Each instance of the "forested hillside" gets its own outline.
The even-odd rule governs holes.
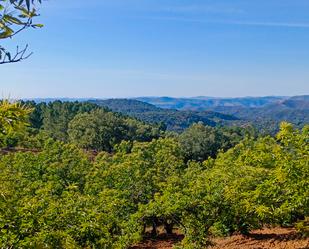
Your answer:
[[[47,103],[43,102],[37,104],[33,102],[23,102],[22,104],[32,109],[29,119],[30,126],[26,133],[14,132],[4,138],[3,143],[8,147],[16,146],[22,140],[22,145],[34,148],[40,146],[46,138],[50,138],[65,142],[69,142],[77,144],[82,148],[86,149],[111,151],[114,145],[119,144],[122,140],[133,141],[138,141],[145,142],[160,137],[164,129],[156,125],[150,125],[127,116],[122,115],[118,113],[114,113],[107,109],[91,103],[85,102],[66,102],[56,101]]]
[[[286,97],[258,97],[236,98],[213,98],[207,97],[185,98],[181,99],[166,97],[147,97],[135,99],[107,99],[109,100],[93,99],[88,100],[82,99],[78,99],[79,102],[89,102],[138,119],[147,123],[158,124],[167,128],[167,130],[180,132],[187,128],[194,123],[199,122],[212,126],[253,126],[262,133],[274,135],[278,131],[280,122],[285,121],[290,122],[300,129],[309,122],[309,97],[305,94],[304,96]],[[35,99],[39,103],[45,99]],[[47,102],[52,102],[53,99],[46,99]]]
[[[234,116],[211,111],[181,111],[174,109],[163,109],[147,103],[131,99],[111,99],[107,100],[91,100],[90,102],[101,106],[106,107],[116,112],[119,112],[136,118],[148,123],[158,124],[162,124],[166,126],[168,130],[180,132],[187,128],[194,123],[201,122],[206,125],[213,126],[220,125],[226,122],[238,120],[239,119]]]
[[[302,127],[309,122],[309,108],[307,108],[309,101],[297,101],[287,100],[282,102],[265,106],[266,107],[254,108],[249,108],[227,107],[220,107],[214,108],[216,111],[224,113],[235,116],[242,120],[246,120],[250,122],[255,125],[258,129],[267,131],[268,130],[271,132],[276,131],[279,123],[284,120],[292,123],[296,126],[301,128]]]
[[[202,97],[181,99],[164,97],[160,98],[138,98],[138,99],[155,105],[158,107],[169,108],[181,110],[211,111],[233,116],[242,121],[243,122],[232,122],[232,124],[243,125],[241,124],[250,123],[263,132],[273,134],[278,131],[278,126],[281,121],[287,121],[292,123],[298,127],[302,127],[309,122],[309,98],[308,94],[303,96],[287,97],[258,97],[236,98],[214,98]]]
[[[0,245],[4,248],[128,248],[143,240],[147,236],[156,237],[160,230],[167,234],[177,231],[185,237],[176,248],[191,249],[206,249],[210,244],[210,238],[214,236],[226,236],[234,233],[249,234],[251,230],[265,226],[294,226],[302,236],[308,236],[309,198],[309,129],[308,125],[300,130],[283,121],[276,136],[257,136],[247,127],[217,128],[196,123],[179,135],[167,133],[154,126],[114,113],[93,104],[83,103],[56,102],[37,105],[33,103],[19,104],[5,101],[0,104],[0,135]],[[11,138],[15,139],[15,147],[7,144]],[[88,153],[95,148],[96,154]]]

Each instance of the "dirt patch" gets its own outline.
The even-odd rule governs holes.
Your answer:
[[[147,239],[143,242],[138,245],[132,247],[129,249],[171,249],[172,247],[183,239],[183,237],[182,235],[172,234],[174,235],[169,235],[161,234],[155,239]]]
[[[237,235],[232,236],[228,238],[222,239],[214,239],[215,246],[211,247],[213,249],[267,249],[271,248],[278,249],[309,249],[309,239],[302,238],[298,235],[294,229],[282,228],[273,228],[271,229],[265,229],[253,231],[249,236]]]
[[[264,228],[266,229],[252,231],[249,236],[240,235],[236,235],[226,238],[217,238],[212,240],[214,245],[209,248],[214,249],[273,249],[309,249],[309,239],[302,238],[298,235],[294,229],[284,228]],[[158,239],[147,239],[142,243],[131,248],[132,249],[171,249],[177,243],[183,239],[183,236],[174,234],[173,236],[160,235]]]
[[[12,153],[25,152],[38,153],[41,151],[37,149],[33,149],[19,148],[3,148],[1,149],[0,150],[0,155],[6,155]]]

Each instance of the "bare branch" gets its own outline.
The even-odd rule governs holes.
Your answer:
[[[19,51],[19,47],[17,47],[15,55],[12,57],[9,52],[7,52],[2,48],[0,48],[2,52],[4,55],[2,59],[1,61],[0,59],[0,65],[5,64],[11,63],[15,63],[20,62],[27,59],[33,54],[32,52],[28,53],[27,54],[28,46],[27,44],[24,49],[20,50]]]

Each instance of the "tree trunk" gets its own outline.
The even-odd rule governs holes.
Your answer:
[[[164,221],[164,227],[167,234],[170,235],[173,233],[173,225],[174,227],[173,223],[170,223],[166,221],[165,223]]]
[[[152,230],[151,234],[154,238],[155,237],[158,235],[157,230],[157,220],[158,219],[154,218],[152,220]]]

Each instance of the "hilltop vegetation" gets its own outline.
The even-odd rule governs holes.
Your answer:
[[[34,102],[25,102],[21,105],[27,107],[29,115],[29,126],[24,133],[14,131],[8,134],[2,140],[3,147],[9,147],[20,146],[26,148],[33,149],[40,148],[45,140],[49,138],[67,143],[75,144],[79,147],[86,150],[112,152],[115,146],[119,144],[123,141],[128,141],[149,142],[160,137],[176,137],[183,145],[185,153],[189,154],[188,161],[194,158],[193,154],[198,157],[205,159],[216,154],[218,149],[222,149],[226,150],[239,142],[247,135],[255,136],[255,132],[251,127],[243,128],[223,128],[207,126],[202,122],[194,123],[184,132],[179,136],[175,133],[166,132],[165,124],[149,124],[119,113],[115,113],[106,108],[93,103],[83,102],[67,102],[56,101],[47,103],[43,102],[37,104]],[[188,126],[194,121],[190,120]],[[187,136],[189,139],[182,139]],[[126,108],[131,108],[128,104]],[[202,150],[207,147],[207,151]],[[152,109],[157,107],[150,106]],[[133,100],[133,104],[137,103]]]
[[[163,109],[147,103],[131,99],[110,99],[108,100],[92,100],[91,102],[110,109],[116,112],[122,113],[131,116],[148,123],[157,124],[161,124],[165,126],[168,130],[173,131],[180,132],[187,128],[195,123],[201,122],[205,125],[212,126],[220,125],[226,122],[239,119],[233,116],[210,111],[181,111],[174,109]]]
[[[139,121],[112,113],[95,105],[86,103],[56,103],[33,105],[31,117],[31,127],[26,127],[25,122],[30,110],[27,106],[5,102],[0,105],[0,113],[2,128],[1,144],[16,132],[27,134],[26,141],[31,134],[32,142],[37,141],[36,150],[13,152],[0,155],[0,245],[5,248],[127,248],[143,239],[150,227],[151,233],[155,238],[159,226],[163,226],[168,235],[176,228],[184,234],[184,239],[177,248],[195,249],[208,247],[210,236],[224,236],[238,232],[246,235],[253,229],[274,225],[278,226],[295,225],[305,235],[309,233],[304,218],[309,216],[308,190],[309,178],[309,127],[305,126],[302,130],[295,129],[291,124],[282,123],[278,134],[274,137],[269,136],[256,138],[247,130],[240,128],[215,128],[196,123],[183,133],[179,135],[161,132],[149,135],[147,131],[158,130]],[[93,158],[82,149],[89,149],[87,142],[91,142],[100,153]],[[3,122],[9,116],[17,117],[14,122]],[[65,139],[58,140],[59,133],[64,131]],[[18,145],[26,143],[21,135]],[[133,134],[127,137],[122,134]],[[142,133],[146,137],[139,137]]]
[[[27,147],[34,147],[41,146],[40,143],[47,138],[51,138],[56,140],[78,144],[82,149],[102,150],[111,151],[114,145],[119,144],[122,140],[133,141],[150,141],[155,138],[158,138],[164,130],[160,127],[155,125],[150,125],[132,118],[120,114],[114,113],[107,109],[91,103],[85,102],[67,102],[56,101],[48,103],[43,102],[38,104],[34,102],[24,102],[23,104],[33,110],[29,117],[30,125],[30,129],[24,134],[13,133],[6,137],[6,146],[16,146],[18,142]]]

